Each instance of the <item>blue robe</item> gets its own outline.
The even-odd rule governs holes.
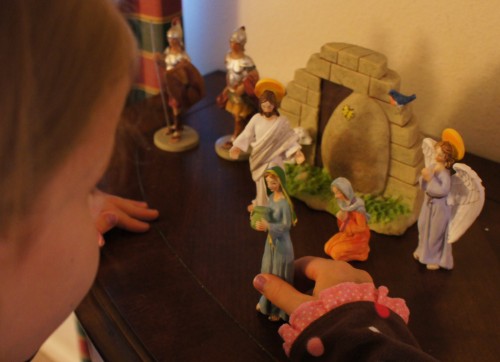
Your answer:
[[[451,213],[451,209],[447,202],[447,197],[450,191],[451,183],[451,178],[449,170],[445,169],[437,174],[434,174],[431,180],[427,182],[420,178],[420,186],[425,192],[425,197],[419,217],[418,221],[419,241],[415,253],[418,257],[419,261],[424,264],[436,264],[445,269],[452,269],[453,265],[452,246],[447,241],[448,226],[450,221]]]
[[[290,230],[292,223],[292,217],[290,207],[285,198],[275,201],[273,200],[274,194],[270,194],[268,207],[272,210],[269,222],[269,230],[265,245],[261,268],[261,273],[268,273],[276,275],[287,281],[289,284],[293,285],[294,269],[294,254],[293,247],[290,236]],[[277,315],[284,320],[288,320],[288,315],[273,304],[263,296],[259,300],[260,311],[264,314],[269,315]]]

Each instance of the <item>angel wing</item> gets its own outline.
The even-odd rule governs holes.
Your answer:
[[[423,151],[425,167],[427,168],[433,163],[435,163],[435,147],[436,141],[430,138],[425,138],[422,142],[422,151]]]
[[[447,243],[453,243],[463,235],[476,219],[479,215],[483,207],[485,199],[485,190],[477,173],[468,166],[462,163],[455,163],[453,167],[456,172],[451,178],[451,188],[447,200],[448,203],[451,207],[451,217],[448,229],[448,234]]]

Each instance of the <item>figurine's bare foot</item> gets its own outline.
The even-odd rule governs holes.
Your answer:
[[[255,205],[251,204],[247,206],[247,210],[249,213],[253,212],[254,208],[254,206]]]
[[[227,141],[229,142],[224,143],[221,147],[226,150],[230,150],[233,146],[233,143],[231,141]]]
[[[256,306],[256,311],[261,312],[260,304],[258,302]]]
[[[175,130],[172,135],[171,139],[173,140],[171,141],[176,141],[180,140],[181,136],[181,132],[177,130]]]
[[[414,259],[418,261],[419,261],[419,256],[415,251],[413,254]]]
[[[278,322],[280,319],[281,318],[277,315],[270,315],[268,318],[269,321],[274,322]]]
[[[426,267],[428,270],[437,270],[439,269],[439,265],[437,264],[427,264]]]
[[[169,135],[170,135],[174,133],[175,132],[175,128],[171,127],[167,127],[166,133],[164,134]]]

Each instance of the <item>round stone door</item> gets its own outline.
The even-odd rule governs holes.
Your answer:
[[[366,95],[358,93],[352,93],[339,104],[330,117],[323,133],[323,141],[321,147],[321,154],[323,165],[333,178],[342,176],[350,180],[356,192],[375,194],[379,194],[384,191],[388,175],[390,156],[390,133],[389,122],[382,108],[371,98]]]

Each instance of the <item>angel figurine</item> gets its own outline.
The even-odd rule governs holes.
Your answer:
[[[178,143],[185,128],[182,121],[182,113],[203,97],[205,93],[204,80],[197,68],[191,63],[191,59],[184,49],[183,36],[183,32],[179,18],[172,19],[172,25],[166,34],[168,43],[168,46],[161,55],[160,53],[155,54],[155,59],[158,65],[164,69],[164,76],[161,78],[162,88],[166,91],[161,93],[165,96],[168,105],[167,110],[174,123],[166,127],[166,136],[171,137],[166,140],[170,143]]]
[[[462,138],[456,130],[449,128],[443,131],[440,143],[428,138],[423,139],[422,147],[425,160],[425,167],[422,171],[419,181],[421,187],[425,192],[424,202],[419,216],[418,223],[419,238],[417,247],[413,254],[414,258],[423,264],[430,270],[436,270],[440,268],[453,269],[452,243],[456,242],[472,224],[480,213],[484,204],[485,194],[481,179],[470,167],[462,163],[454,163],[464,157],[465,149]],[[452,169],[455,173],[452,176]]]

